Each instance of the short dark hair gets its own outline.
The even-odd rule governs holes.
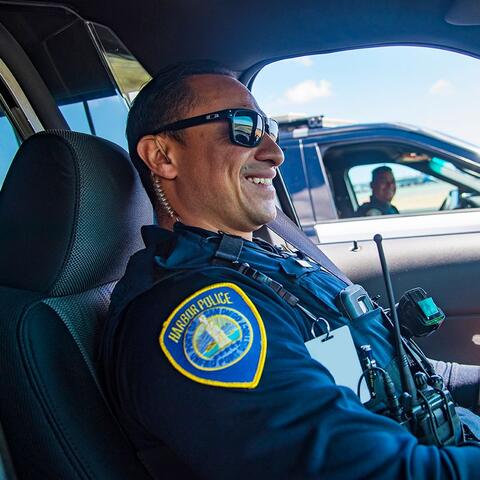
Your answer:
[[[234,73],[226,67],[216,62],[208,60],[196,60],[196,61],[176,63],[163,69],[141,89],[134,101],[129,113],[126,128],[127,141],[131,159],[140,176],[143,185],[153,205],[156,203],[155,194],[152,184],[149,170],[137,153],[137,144],[142,137],[160,128],[167,123],[182,119],[182,115],[196,104],[198,99],[186,81],[190,76],[204,74],[215,74],[235,77]],[[182,141],[182,132],[164,132],[175,137],[178,141]]]
[[[387,166],[383,165],[385,166],[380,166],[376,168],[372,171],[372,183],[375,182],[375,181],[380,174],[385,173],[389,173],[393,175],[393,172],[391,168]]]

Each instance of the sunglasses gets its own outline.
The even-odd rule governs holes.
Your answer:
[[[168,131],[175,131],[215,121],[228,120],[230,139],[233,144],[239,145],[250,148],[256,147],[261,141],[266,132],[276,143],[278,136],[278,124],[275,120],[265,117],[253,110],[247,109],[236,108],[234,109],[227,109],[178,121],[164,126],[152,133],[154,135]]]

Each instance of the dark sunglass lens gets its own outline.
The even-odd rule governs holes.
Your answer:
[[[256,145],[261,141],[264,131],[265,130],[263,117],[257,114],[256,117],[256,127],[254,133],[254,144]]]
[[[279,134],[279,127],[277,121],[272,119],[268,119],[268,132],[270,137],[276,142],[277,142]]]
[[[234,114],[233,123],[233,135],[235,142],[241,145],[248,146],[252,146],[252,133],[254,129],[254,120],[250,114],[242,112]]]

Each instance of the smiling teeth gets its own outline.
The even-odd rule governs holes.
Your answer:
[[[268,178],[251,177],[247,177],[247,180],[251,182],[251,183],[268,185],[272,185],[272,179]]]

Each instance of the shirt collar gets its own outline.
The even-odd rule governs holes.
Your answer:
[[[388,202],[385,202],[381,201],[377,198],[372,195],[370,198],[370,203],[384,208],[388,208],[392,205]]]
[[[165,268],[177,268],[180,264],[184,268],[196,268],[210,262],[213,254],[220,241],[222,233],[218,232],[214,232],[197,227],[186,225],[180,222],[176,222],[173,227],[173,231],[167,230],[156,225],[151,225],[142,227],[142,236],[147,249],[151,249],[154,253],[155,258],[158,264]],[[244,247],[260,251],[268,255],[280,256],[281,254],[278,248],[261,239],[254,239],[254,241],[244,240]],[[174,248],[181,244],[182,248]]]

